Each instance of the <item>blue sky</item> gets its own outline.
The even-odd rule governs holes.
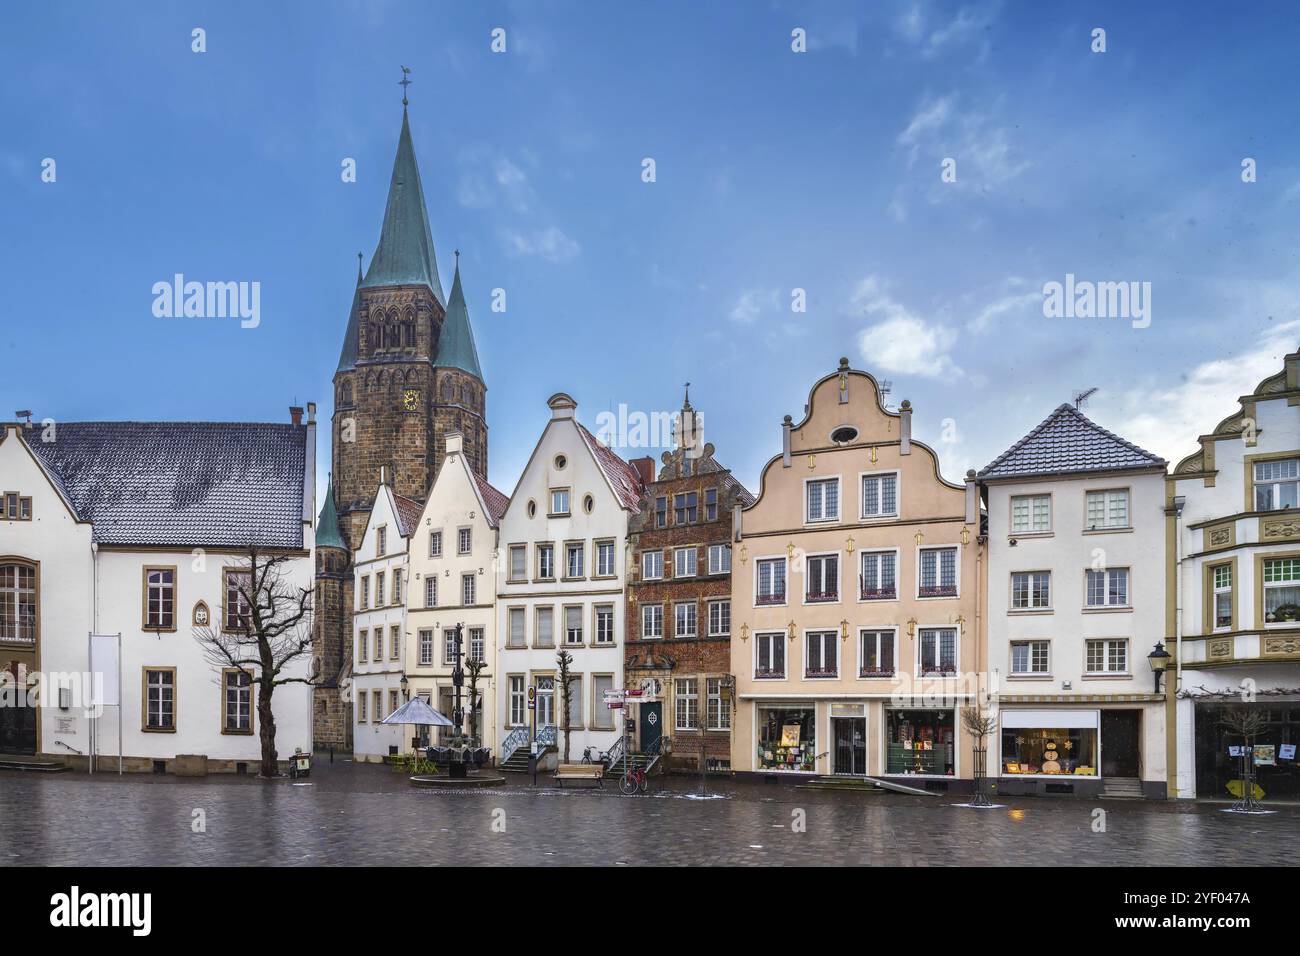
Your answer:
[[[800,418],[810,385],[846,355],[916,406],[916,434],[938,448],[948,478],[984,464],[1083,387],[1099,388],[1086,411],[1106,426],[1172,459],[1182,456],[1300,341],[1296,218],[1300,210],[1300,136],[1293,89],[1300,14],[1292,3],[1255,3],[1247,15],[1221,3],[595,2],[31,3],[0,13],[0,250],[6,297],[0,312],[0,414],[31,407],[39,418],[285,420],[289,403],[316,400],[328,420],[332,378],[355,279],[357,251],[374,252],[400,119],[399,63],[412,67],[411,123],[445,288],[456,247],[489,390],[491,481],[509,492],[547,417],[546,397],[569,391],[589,426],[603,408],[675,409],[686,381],[720,457],[753,489],[762,463],[778,450],[781,416]],[[179,271],[192,279],[261,282],[261,326],[244,330],[232,319],[156,319],[150,287]],[[1151,282],[1151,321],[1043,318],[1042,285],[1070,274],[1089,280]],[[807,30],[808,53],[791,52],[792,29]],[[207,53],[191,52],[192,28],[207,30]],[[343,158],[357,159],[358,182],[341,182]],[[491,289],[506,289],[507,312],[490,311]],[[957,182],[940,182],[940,162],[956,159]],[[494,27],[506,30],[507,53],[490,52]],[[41,182],[43,158],[57,160],[57,182]],[[790,311],[793,289],[806,289],[807,312]],[[1093,28],[1106,29],[1106,53],[1091,52]],[[656,160],[657,182],[641,182],[643,158]],[[1245,157],[1257,162],[1257,182],[1240,180]]]

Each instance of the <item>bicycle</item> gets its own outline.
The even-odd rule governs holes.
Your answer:
[[[648,777],[643,768],[633,766],[628,768],[620,779],[620,791],[625,795],[633,795],[639,790],[644,793],[648,791]]]
[[[610,761],[608,753],[600,751],[597,747],[591,746],[587,746],[584,750],[580,763],[588,765],[600,764],[606,769],[608,769]]]

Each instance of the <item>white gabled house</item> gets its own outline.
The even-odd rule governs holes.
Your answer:
[[[643,491],[639,473],[576,421],[576,401],[561,392],[547,400],[552,415],[526,465],[499,526],[500,566],[497,579],[497,627],[500,638],[497,664],[498,758],[509,768],[524,764],[535,730],[540,745],[563,754],[560,708],[563,694],[557,680],[557,655],[561,650],[572,654],[569,759],[577,762],[587,745],[609,751],[620,737],[616,714],[604,705],[604,692],[623,686],[626,556],[628,517],[638,512]],[[535,697],[535,711],[528,708],[530,689]]]
[[[195,631],[238,624],[238,612],[228,599],[230,576],[238,571],[251,541],[267,553],[286,555],[285,583],[311,588],[314,523],[314,405],[305,424],[300,407],[291,409],[291,423],[69,422],[45,425],[6,423],[0,434],[0,668],[5,680],[41,690],[37,707],[0,707],[0,751],[88,768],[95,753],[95,770],[126,770],[151,772],[258,771],[261,760],[257,721],[257,690],[240,671],[211,664]],[[279,760],[287,760],[295,748],[310,749],[310,689],[305,682],[277,686],[273,700]],[[103,696],[90,697],[86,685],[93,682],[90,633],[110,635],[108,656],[96,658]],[[281,676],[309,676],[309,653],[292,662]],[[95,701],[110,701],[96,717]]]
[[[381,470],[381,479],[363,536],[354,556],[354,588],[352,673],[348,689],[353,702],[353,754],[358,762],[378,762],[404,751],[406,728],[381,723],[403,703],[404,648],[407,639],[406,612],[408,573],[408,545],[422,509],[419,503],[396,493],[387,482],[386,470]]]

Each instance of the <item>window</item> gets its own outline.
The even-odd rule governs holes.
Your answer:
[[[444,640],[444,666],[454,666],[457,661],[457,652],[454,628],[445,628],[443,632]]]
[[[508,631],[507,646],[513,648],[521,648],[526,645],[525,624],[525,608],[510,608],[508,612],[509,627]]]
[[[1049,666],[1049,641],[1018,641],[1011,643],[1011,674],[1016,675],[1045,675],[1050,673]]]
[[[1011,497],[1011,531],[1016,534],[1043,533],[1051,530],[1050,511],[1050,503],[1051,499],[1049,495],[1024,495]]]
[[[509,721],[512,726],[522,726],[526,724],[526,701],[525,680],[523,676],[510,676],[509,681]]]
[[[663,605],[642,605],[642,639],[657,639],[663,637]]]
[[[473,627],[469,629],[469,660],[481,663],[485,662],[485,633],[483,628],[479,627]]]
[[[606,730],[614,729],[614,711],[604,705],[604,696],[607,691],[613,690],[613,675],[592,675],[593,712],[592,723],[593,729]]]
[[[368,696],[365,691],[358,690],[356,696],[356,717],[357,723],[363,723],[367,721],[367,708]]]
[[[537,609],[535,640],[535,646],[549,648],[554,646],[554,635],[553,631],[554,617],[554,609],[549,607],[542,607]]]
[[[434,654],[434,638],[432,629],[420,629],[418,632],[419,662],[420,666],[432,666]]]
[[[839,635],[837,631],[819,631],[807,633],[805,642],[806,652],[804,677],[808,679],[817,679],[834,678],[838,676],[838,647]]]
[[[537,564],[537,578],[545,580],[553,579],[555,574],[554,561],[554,546],[550,544],[540,544],[536,546]]]
[[[361,610],[367,609],[369,605],[369,592],[370,580],[368,576],[363,576],[360,580],[360,591],[358,597],[358,605]]]
[[[839,519],[839,478],[834,478],[810,480],[806,482],[806,522],[834,521]]]
[[[755,705],[755,720],[757,741],[756,768],[763,771],[814,773],[817,753],[816,710],[810,705],[800,707],[785,705]]]
[[[1212,628],[1216,630],[1231,629],[1233,624],[1233,567],[1230,563],[1211,568],[1212,583],[1213,619]]]
[[[897,489],[898,473],[888,473],[862,476],[861,517],[866,518],[897,516],[898,512]]]
[[[395,660],[400,659],[400,649],[401,643],[400,630],[399,626],[395,625],[390,628],[390,659]]]
[[[663,578],[663,551],[648,551],[642,553],[643,580],[656,580]]]
[[[933,709],[901,710],[886,706],[885,710],[886,720],[886,774],[912,774],[936,776],[951,776],[955,774],[956,712],[952,709]]]
[[[400,707],[401,703],[399,691],[393,690],[389,690],[389,703],[388,712],[390,715]]]
[[[697,636],[698,630],[697,616],[698,608],[695,602],[676,603],[674,607],[675,615],[675,627],[674,636],[680,638],[687,637],[692,638]]]
[[[674,682],[674,694],[676,719],[675,724],[677,730],[699,730],[698,685],[696,678],[677,678]]]
[[[432,558],[438,558],[442,556],[442,534],[439,529],[438,531],[429,531],[429,543],[428,556]]]
[[[579,675],[570,675],[570,694],[568,710],[570,728],[579,729],[583,727],[583,678]]]
[[[755,634],[755,648],[756,658],[755,679],[785,679],[785,645],[786,635],[784,631]]]
[[[892,551],[866,551],[861,554],[860,595],[861,600],[893,600],[897,598],[897,581],[896,574],[897,554]]]
[[[708,636],[728,636],[731,632],[731,600],[715,600],[708,603]]]
[[[614,576],[616,572],[615,561],[615,543],[611,541],[600,541],[595,543],[596,555],[596,575],[601,577]]]
[[[251,589],[251,574],[247,571],[241,571],[226,569],[225,577],[224,631],[243,631],[248,629],[250,618],[250,607],[245,593]]]
[[[674,523],[678,525],[696,523],[698,519],[698,492],[689,492],[674,495]]]
[[[146,567],[144,571],[145,591],[145,609],[144,629],[159,630],[175,630],[175,580],[176,572],[174,568],[152,568]]]
[[[32,520],[32,501],[31,497],[21,495],[15,492],[5,493],[3,500],[0,504],[0,519],[13,520]]]
[[[1266,624],[1294,624],[1300,617],[1300,557],[1263,559],[1263,602],[1264,620]]]
[[[369,632],[365,629],[358,630],[358,640],[357,649],[358,647],[357,660],[360,664],[368,661],[369,643]]]
[[[424,579],[425,589],[425,594],[424,603],[426,608],[432,608],[437,606],[437,578],[431,574]]]
[[[718,516],[718,490],[715,488],[705,489],[704,497],[705,503],[705,521],[708,522],[716,521]]]
[[[807,557],[805,561],[805,602],[833,602],[839,600],[838,579],[838,555],[819,555]]]
[[[145,731],[164,732],[174,732],[176,728],[175,701],[176,680],[174,668],[145,669]]]
[[[1096,639],[1086,641],[1086,669],[1088,674],[1127,674],[1128,668],[1127,639]]]
[[[471,606],[475,604],[476,592],[476,576],[472,573],[467,573],[462,575],[462,604],[465,606]]]
[[[1086,496],[1087,520],[1088,530],[1112,529],[1129,527],[1129,493],[1127,489],[1120,490],[1090,491]]]
[[[757,591],[756,596],[756,605],[775,605],[784,604],[786,599],[786,560],[782,558],[756,560]]]
[[[595,644],[609,645],[615,643],[614,624],[614,609],[612,605],[600,605],[595,607]]]
[[[953,628],[928,628],[919,630],[920,674],[927,676],[955,676],[957,668],[957,630]]]
[[[509,549],[510,560],[509,567],[509,580],[514,581],[526,581],[526,545],[511,545]]]
[[[0,565],[0,641],[27,644],[34,644],[36,639],[37,607],[37,597],[35,568],[26,564],[10,563]]]
[[[393,569],[393,605],[400,605],[402,602],[402,580],[403,574],[400,568]]]
[[[697,549],[693,548],[679,548],[674,551],[674,578],[693,577],[697,571]]]
[[[859,677],[866,678],[892,677],[895,673],[896,645],[896,633],[892,630],[862,629],[859,633]]]
[[[387,531],[386,527],[378,527],[376,534],[376,557],[383,557],[387,552]]]
[[[731,546],[724,544],[708,546],[708,574],[714,574],[731,573]]]
[[[1087,607],[1123,607],[1128,605],[1129,573],[1127,567],[1103,570],[1087,570]]]
[[[566,568],[566,578],[581,578],[584,574],[584,568],[585,546],[581,543],[567,544],[565,548]]]
[[[583,643],[583,608],[579,606],[569,606],[565,609],[565,643],[571,645],[579,645]]]
[[[1254,462],[1254,471],[1255,507],[1258,512],[1300,507],[1300,457]]]
[[[237,669],[225,669],[223,673],[223,732],[229,734],[250,734],[252,730],[251,710],[252,686],[250,674]]]
[[[372,661],[377,662],[382,661],[383,655],[383,629],[377,626],[373,631],[373,652]]]
[[[569,493],[569,489],[555,489],[550,491],[550,503],[551,501],[550,514],[553,516],[564,516],[570,514]]]
[[[460,528],[458,531],[458,554],[463,555],[469,555],[472,551],[472,528]]]
[[[723,695],[723,679],[719,677],[711,677],[706,679],[707,707],[707,729],[712,730],[725,731],[731,729],[731,711],[730,700]]]
[[[957,558],[958,552],[956,547],[938,547],[936,548],[922,548],[920,552],[920,573],[918,597],[957,597]]]
[[[1011,607],[1016,610],[1039,609],[1051,608],[1050,595],[1050,572],[1044,571],[1033,572],[1014,572],[1011,576]]]
[[[385,572],[380,571],[375,574],[375,607],[382,607],[386,604],[385,597],[386,590],[385,587]]]
[[[382,719],[383,713],[382,707],[383,703],[382,691],[378,690],[372,690],[371,694],[372,702],[372,720],[379,723]]]
[[[667,496],[660,496],[655,498],[654,528],[663,528],[667,526]]]
[[[1053,775],[1062,774],[1074,777],[1098,777],[1097,728],[1093,717],[1076,718],[1069,712],[1063,712],[1061,722],[1076,726],[1047,728],[1018,726],[1024,720],[1012,720],[1013,726],[1007,726],[1007,716],[1020,717],[1013,712],[1004,710],[1002,737],[1002,773],[1010,775]]]

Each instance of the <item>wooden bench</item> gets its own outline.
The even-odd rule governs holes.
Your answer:
[[[559,764],[553,778],[562,789],[564,780],[595,780],[603,790],[604,767],[600,764]]]

